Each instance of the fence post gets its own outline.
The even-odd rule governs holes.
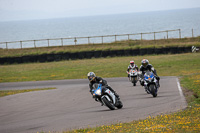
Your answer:
[[[194,37],[193,30],[192,28],[192,39]]]
[[[8,49],[8,46],[6,41],[6,49]]]
[[[48,48],[49,46],[49,39],[47,39],[48,43]]]
[[[103,35],[102,37],[102,45],[103,43]]]
[[[142,34],[144,33],[141,33],[141,41],[142,39]]]
[[[21,48],[22,50],[22,41],[20,41]]]
[[[128,42],[130,40],[129,37],[129,33],[128,36]]]
[[[166,31],[167,33],[167,40],[168,38],[168,31]]]
[[[90,37],[88,37],[88,44],[90,44]]]
[[[116,34],[115,36],[115,43],[116,41]]]
[[[74,41],[76,46],[76,44],[77,40],[75,36],[75,40]]]
[[[155,39],[155,31],[154,33],[154,41]]]
[[[61,38],[61,44],[63,47],[63,38]]]
[[[181,29],[179,29],[179,39],[181,39]]]
[[[34,46],[36,49],[35,39],[34,41]]]

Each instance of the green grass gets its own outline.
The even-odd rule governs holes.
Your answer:
[[[156,69],[159,76],[178,76],[185,75],[188,70],[194,74],[200,67],[200,53],[193,54],[192,52],[188,54],[166,55],[162,55],[140,56],[118,57],[110,58],[112,57],[105,58],[78,60],[62,61],[58,62],[44,63],[32,63],[26,64],[4,65],[0,65],[0,82],[8,82],[31,81],[49,80],[70,79],[82,79],[87,78],[86,74],[90,71],[94,71],[98,76],[104,77],[126,77],[126,70],[129,64],[129,60],[135,60],[136,65],[140,66],[142,58],[147,58],[150,62]]]
[[[187,38],[177,39],[173,39],[149,40],[145,40],[141,41],[139,40],[119,41],[111,43],[101,44],[85,44],[79,45],[63,46],[59,46],[35,48],[14,49],[0,49],[0,57],[19,57],[27,55],[34,55],[49,54],[60,53],[69,52],[71,53],[85,51],[105,50],[112,50],[129,49],[148,48],[157,47],[155,48],[161,47],[165,47],[176,46],[180,47],[181,46],[200,46],[200,37],[197,37],[193,38]]]
[[[188,103],[192,105],[196,104],[200,104],[200,71],[197,71],[196,73],[183,76],[181,79],[181,84],[185,93]]]
[[[35,89],[31,89],[17,90],[0,90],[0,97],[11,95],[18,94],[18,93],[22,93],[34,91],[48,90],[57,89],[55,88],[37,88]]]

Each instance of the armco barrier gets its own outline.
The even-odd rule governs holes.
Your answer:
[[[20,63],[39,62],[48,62],[64,60],[84,59],[97,58],[103,57],[126,56],[133,56],[142,55],[161,54],[173,54],[186,53],[191,52],[191,47],[165,47],[163,48],[152,48],[136,49],[118,50],[114,50],[100,51],[102,50],[94,51],[89,51],[73,53],[67,53],[69,52],[64,53],[50,54],[34,55],[18,57],[4,57],[0,58],[0,64],[7,64]]]

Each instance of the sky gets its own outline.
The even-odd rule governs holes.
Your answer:
[[[61,18],[69,17],[88,16],[102,15],[119,14],[127,13],[142,12],[156,11],[165,10],[182,9],[187,8],[196,8],[200,7],[200,0],[0,0],[0,21],[26,20],[38,19]]]

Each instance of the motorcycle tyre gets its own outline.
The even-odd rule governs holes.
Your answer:
[[[108,101],[106,97],[104,97],[102,98],[103,104],[104,102],[106,106],[111,110],[115,110],[115,106]]]
[[[136,81],[135,77],[131,77],[131,81],[133,84],[133,86],[136,86],[137,79]]]
[[[116,107],[119,109],[120,109],[124,106],[123,105],[122,103],[119,99],[118,104]]]
[[[150,91],[153,96],[153,97],[157,97],[157,92],[156,94],[154,87],[155,89],[155,85],[152,84],[149,86],[150,90]]]

